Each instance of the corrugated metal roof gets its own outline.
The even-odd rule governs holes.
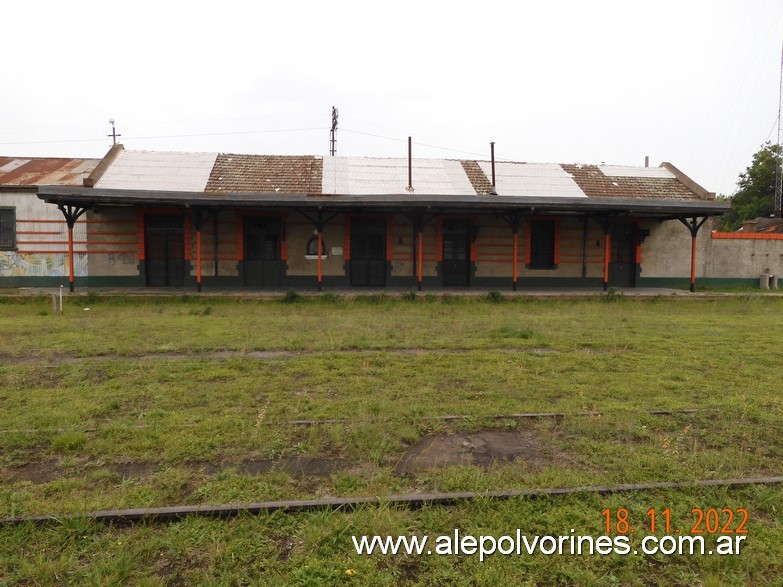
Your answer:
[[[645,178],[653,178],[672,179],[676,177],[668,170],[662,167],[640,167],[626,166],[602,165],[597,167],[604,175],[612,177]]]
[[[407,193],[408,181],[408,160],[404,158],[373,158],[329,157],[323,159],[323,194],[365,195],[402,194]],[[476,194],[459,161],[436,159],[415,159],[412,163],[412,174],[413,194],[430,195],[430,194],[455,195]]]
[[[499,196],[534,197],[586,197],[571,175],[558,164],[520,163],[497,162],[495,165],[496,191]],[[491,162],[485,161],[477,162],[486,176],[491,180],[492,175]]]
[[[67,185],[73,186],[82,184],[84,178],[88,176],[101,160],[96,159],[52,158],[18,158],[0,157],[0,185],[5,186]]]
[[[217,158],[217,153],[162,152],[140,151],[121,151],[94,187],[109,189],[130,189],[199,192],[205,191],[210,174]]]

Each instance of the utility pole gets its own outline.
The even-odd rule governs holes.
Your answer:
[[[781,61],[779,100],[778,123],[777,150],[776,156],[775,179],[775,190],[774,215],[777,219],[783,217],[783,170],[780,168],[783,163],[783,157],[781,157],[781,114],[783,110],[783,52],[782,50]]]
[[[111,134],[105,136],[110,137],[111,137],[113,141],[113,145],[117,145],[117,137],[119,137],[123,135],[117,133],[116,131],[115,124],[115,119],[111,118],[110,120],[109,118],[109,123],[111,124],[112,130]]]
[[[336,149],[336,142],[335,133],[337,129],[338,123],[338,112],[337,108],[333,106],[332,109],[332,122],[330,134],[330,155],[335,157]]]

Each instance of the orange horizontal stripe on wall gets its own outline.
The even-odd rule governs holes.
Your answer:
[[[22,234],[27,235],[62,235],[64,231],[16,231],[17,236]]]
[[[58,250],[30,250],[18,249],[16,252],[19,254],[59,254],[68,255],[68,249]],[[79,251],[75,250],[73,254],[87,254],[87,251]]]
[[[67,246],[69,241],[65,240],[56,240],[51,240],[18,240],[18,245],[60,245]],[[87,244],[87,241],[74,241],[73,245],[80,244]]]
[[[713,239],[747,240],[783,240],[783,234],[771,233],[745,233],[723,232],[713,232],[711,235]]]
[[[483,234],[479,234],[477,241],[479,243],[493,242],[496,243],[509,243],[513,241],[513,234],[509,232],[509,234],[505,235],[492,235],[488,236]]]
[[[88,236],[125,236],[136,235],[137,231],[136,230],[128,231],[96,231],[88,230]]]
[[[94,241],[74,241],[73,245],[137,245],[136,241]],[[50,245],[54,244],[67,246],[68,241],[55,240],[37,241],[20,240],[17,242],[21,245]]]
[[[493,251],[504,250],[508,250],[513,251],[513,243],[510,242],[506,244],[483,244],[477,243],[476,247],[478,251],[486,250]],[[517,246],[518,250],[521,250],[522,246]]]
[[[137,251],[135,248],[131,250],[90,250],[88,255],[101,254],[129,254],[136,255]]]
[[[129,220],[131,219],[82,219],[77,222],[83,222],[91,224],[95,223],[114,224],[129,224],[136,225],[136,219]]]
[[[17,217],[16,223],[59,223],[66,224],[64,217],[62,220],[56,219],[18,219]],[[78,223],[85,222],[82,220],[77,220]]]
[[[107,219],[103,220],[99,219],[82,219],[77,220],[76,224],[118,224],[135,224],[135,220],[111,220]],[[59,223],[66,224],[65,219],[25,219],[17,218],[16,223]]]

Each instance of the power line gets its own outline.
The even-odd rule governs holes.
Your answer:
[[[309,128],[281,129],[246,131],[239,131],[212,133],[178,134],[150,136],[126,136],[125,140],[149,140],[179,138],[188,138],[218,136],[245,135],[279,133],[315,131],[322,131],[326,127],[313,127]],[[46,144],[66,143],[89,142],[104,142],[105,139],[74,139],[31,141],[5,142],[0,143],[0,146],[23,145]]]
[[[429,147],[447,151],[480,156],[486,156],[486,153],[477,152],[451,148],[444,146],[414,141],[415,145]],[[398,142],[407,142],[407,138],[398,138],[350,129],[341,129],[345,132],[367,136]]]
[[[407,131],[374,123],[361,119],[355,117],[347,116],[344,118],[386,130],[405,136],[409,134]],[[423,139],[434,141],[441,144],[447,144],[453,147],[462,149],[466,152],[470,152],[470,147],[446,141],[442,141],[439,137],[433,137],[416,133],[417,136]]]

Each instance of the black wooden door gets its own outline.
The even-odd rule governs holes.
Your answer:
[[[280,285],[282,273],[280,221],[276,218],[254,217],[246,217],[244,221],[244,270],[245,284],[249,286],[257,286],[276,287]]]
[[[637,233],[636,224],[624,222],[615,225],[611,232],[611,254],[609,270],[609,284],[618,287],[634,287],[637,269],[636,262],[636,251]]]
[[[386,220],[381,218],[352,218],[350,230],[350,245],[351,249],[350,270],[350,282],[352,286],[365,286],[384,287],[386,283]]]
[[[182,215],[151,214],[145,216],[146,281],[148,286],[162,287],[169,286],[183,286],[185,273],[184,244],[184,220]]]
[[[444,286],[468,286],[470,282],[470,228],[467,222],[445,226],[443,232],[443,244],[441,270]]]

